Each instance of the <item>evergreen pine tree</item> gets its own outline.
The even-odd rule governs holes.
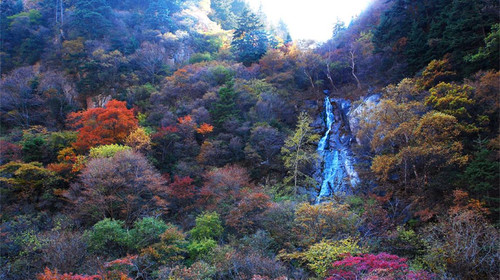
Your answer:
[[[408,38],[408,40],[405,52],[406,56],[407,56],[408,66],[410,73],[414,73],[425,67],[428,63],[430,61],[429,56],[429,46],[426,44],[427,40],[427,36],[419,25],[416,21],[414,21],[410,32]]]
[[[100,38],[109,33],[109,29],[111,28],[111,18],[114,13],[106,0],[77,0],[75,3],[75,8],[71,24],[77,32],[77,35],[82,35],[88,38],[93,39]]]
[[[242,14],[238,20],[238,27],[234,32],[232,46],[240,62],[242,62],[245,66],[249,66],[253,63],[258,61],[266,52],[269,45],[269,41],[267,33],[264,29],[264,26],[259,19],[257,15],[252,12],[247,8],[245,8],[242,13]]]
[[[233,81],[229,81],[225,86],[220,89],[218,94],[220,99],[215,103],[210,111],[213,122],[217,128],[221,129],[223,125],[227,120],[234,119],[238,118],[239,111],[236,106],[236,94],[233,88]]]

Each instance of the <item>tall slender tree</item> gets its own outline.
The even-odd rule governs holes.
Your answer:
[[[313,133],[311,125],[312,120],[307,113],[303,112],[299,116],[295,132],[286,139],[284,145],[281,150],[283,157],[285,169],[288,169],[288,174],[285,179],[285,183],[293,183],[293,193],[296,194],[299,186],[308,186],[314,181],[307,173],[307,169],[315,160],[317,156],[313,143],[316,143],[319,139],[319,135]]]

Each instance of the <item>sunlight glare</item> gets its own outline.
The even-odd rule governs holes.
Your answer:
[[[261,6],[269,21],[276,25],[281,18],[287,25],[291,35],[294,40],[303,39],[312,39],[318,41],[327,41],[332,35],[332,29],[338,18],[348,25],[352,18],[358,15],[367,7],[371,0],[309,0],[305,1],[291,0],[247,0],[252,7],[256,12]]]

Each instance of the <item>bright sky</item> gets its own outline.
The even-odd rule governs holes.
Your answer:
[[[247,0],[256,12],[261,4],[264,12],[267,16],[268,20],[276,24],[280,18],[286,23],[294,40],[301,39],[312,39],[318,41],[327,41],[331,36],[334,23],[339,19],[343,21],[348,25],[352,17],[360,14],[361,11],[367,7],[371,0]]]

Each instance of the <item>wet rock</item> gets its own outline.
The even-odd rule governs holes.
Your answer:
[[[325,96],[325,117],[323,121],[326,131],[318,144],[317,150],[319,155],[318,166],[315,177],[319,183],[319,194],[316,200],[317,203],[327,199],[333,194],[338,195],[348,195],[353,193],[353,189],[359,182],[359,178],[354,166],[355,161],[351,149],[351,145],[353,138],[350,127],[348,116],[351,106],[350,101],[342,99],[331,99]]]

